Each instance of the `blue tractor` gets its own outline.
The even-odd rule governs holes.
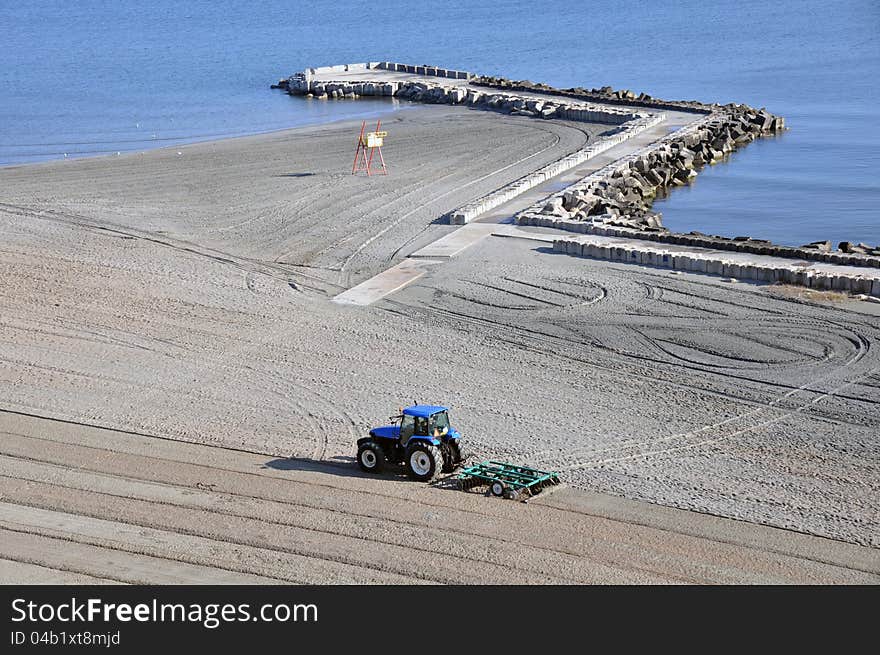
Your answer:
[[[397,464],[404,463],[411,478],[421,481],[430,481],[441,471],[452,472],[465,458],[460,441],[462,435],[449,424],[448,407],[434,405],[415,405],[401,410],[401,414],[390,418],[393,424],[370,429],[369,437],[359,438],[357,458],[360,467],[364,472],[379,473],[387,463]]]

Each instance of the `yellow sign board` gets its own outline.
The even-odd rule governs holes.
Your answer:
[[[378,132],[371,132],[366,134],[364,140],[364,145],[370,148],[377,147],[381,147],[383,144],[384,137],[388,135],[386,131],[380,131]]]

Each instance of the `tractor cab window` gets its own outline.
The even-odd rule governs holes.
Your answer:
[[[405,443],[414,433],[414,417],[406,415],[401,416],[400,433],[400,440]]]
[[[415,417],[415,422],[414,426],[415,431],[414,433],[419,436],[427,436],[429,427],[428,424],[428,419],[425,417]]]
[[[433,435],[443,435],[447,433],[449,429],[449,421],[447,412],[440,412],[433,415],[430,420],[430,429]]]

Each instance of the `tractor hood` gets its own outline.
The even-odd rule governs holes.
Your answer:
[[[373,428],[370,433],[376,437],[390,439],[398,439],[400,436],[400,427],[397,425],[387,425]]]

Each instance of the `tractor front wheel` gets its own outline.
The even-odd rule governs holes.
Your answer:
[[[364,471],[370,473],[379,473],[383,468],[385,461],[385,456],[381,447],[373,441],[367,441],[360,446],[358,450],[357,457],[359,467]]]
[[[425,482],[432,480],[442,467],[442,458],[439,449],[434,445],[427,443],[417,443],[410,446],[407,450],[406,462],[408,471],[411,477],[417,480]]]

